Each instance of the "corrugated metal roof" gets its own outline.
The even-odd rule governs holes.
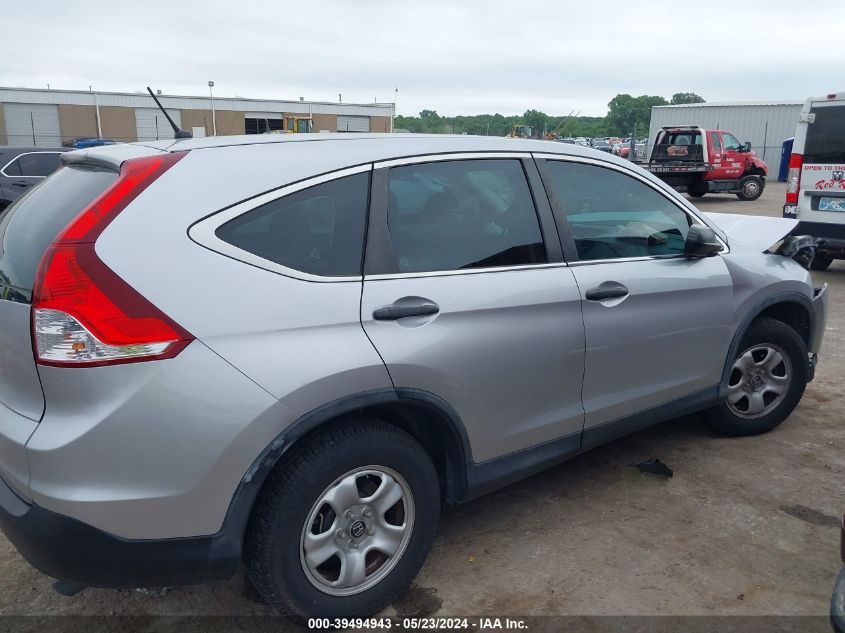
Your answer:
[[[290,100],[274,100],[222,97],[214,96],[214,109],[226,111],[261,112],[272,112],[304,114],[339,114],[365,116],[392,116],[396,104],[391,103],[374,103],[370,104],[325,102]],[[147,93],[94,92],[65,90],[0,87],[0,102],[15,103],[89,105],[94,105],[96,100],[101,106],[150,107],[155,105]],[[211,109],[211,97],[200,96],[157,95],[163,107],[170,109]]]
[[[726,107],[749,106],[769,106],[792,105],[803,105],[805,100],[781,100],[759,101],[714,102],[708,102],[688,104],[682,104],[655,106],[652,108],[683,108],[706,107]]]

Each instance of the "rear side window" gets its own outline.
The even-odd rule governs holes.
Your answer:
[[[721,141],[717,132],[711,132],[710,135],[711,143],[713,152],[717,154],[721,152]]]
[[[451,161],[396,167],[389,171],[389,192],[388,223],[399,272],[443,271],[545,263],[547,259],[538,219],[522,166],[518,160],[486,159],[482,160]]]
[[[815,114],[815,121],[808,126],[804,155],[804,163],[845,163],[845,106],[838,105],[812,108],[811,113]]]
[[[215,231],[218,238],[243,250],[285,267],[310,274],[326,276],[356,276],[361,274],[362,259],[369,190],[369,173],[362,173],[341,178],[293,193],[256,208],[227,222]]]
[[[12,177],[45,177],[51,174],[59,167],[61,154],[57,152],[40,152],[38,153],[29,153],[23,154],[9,164],[3,169],[3,173],[7,176]]]
[[[32,189],[4,211],[0,217],[0,298],[30,303],[32,289],[38,265],[48,245],[65,226],[102,193],[117,179],[118,175],[115,171],[74,166],[64,168]]]
[[[556,203],[555,214],[563,221],[568,222],[580,260],[596,260],[641,257],[681,255],[684,251],[685,241],[690,225],[689,216],[666,198],[648,186],[629,176],[613,170],[595,166],[561,161],[547,161]]]

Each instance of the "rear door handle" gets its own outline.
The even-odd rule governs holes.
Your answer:
[[[373,313],[374,320],[395,320],[407,317],[418,316],[429,316],[439,313],[439,306],[431,300],[420,297],[403,297],[392,304],[388,306],[376,309]]]
[[[586,291],[585,296],[588,301],[602,301],[624,297],[629,294],[629,289],[621,283],[610,281],[602,283],[596,288]]]

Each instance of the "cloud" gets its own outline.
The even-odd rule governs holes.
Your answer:
[[[137,91],[150,84],[168,93],[206,94],[208,79],[215,80],[215,95],[266,98],[336,100],[340,92],[345,102],[397,101],[400,114],[413,114],[426,107],[444,114],[519,113],[531,107],[555,114],[578,111],[586,115],[604,115],[607,102],[617,93],[670,95],[674,92],[693,91],[711,100],[799,99],[833,89],[831,69],[842,65],[841,29],[829,15],[830,2],[804,0],[798,10],[792,0],[693,3],[656,0],[645,3],[611,0],[587,2],[540,1],[530,2],[430,0],[319,0],[289,4],[269,0],[181,2],[156,0],[116,3],[46,0],[36,10],[22,2],[4,8],[0,85],[78,89]],[[807,38],[812,25],[812,45],[800,48]]]

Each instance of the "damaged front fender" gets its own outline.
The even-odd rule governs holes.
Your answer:
[[[784,256],[794,260],[805,269],[809,270],[817,249],[817,240],[811,236],[800,236],[788,235],[769,250],[767,252]]]

